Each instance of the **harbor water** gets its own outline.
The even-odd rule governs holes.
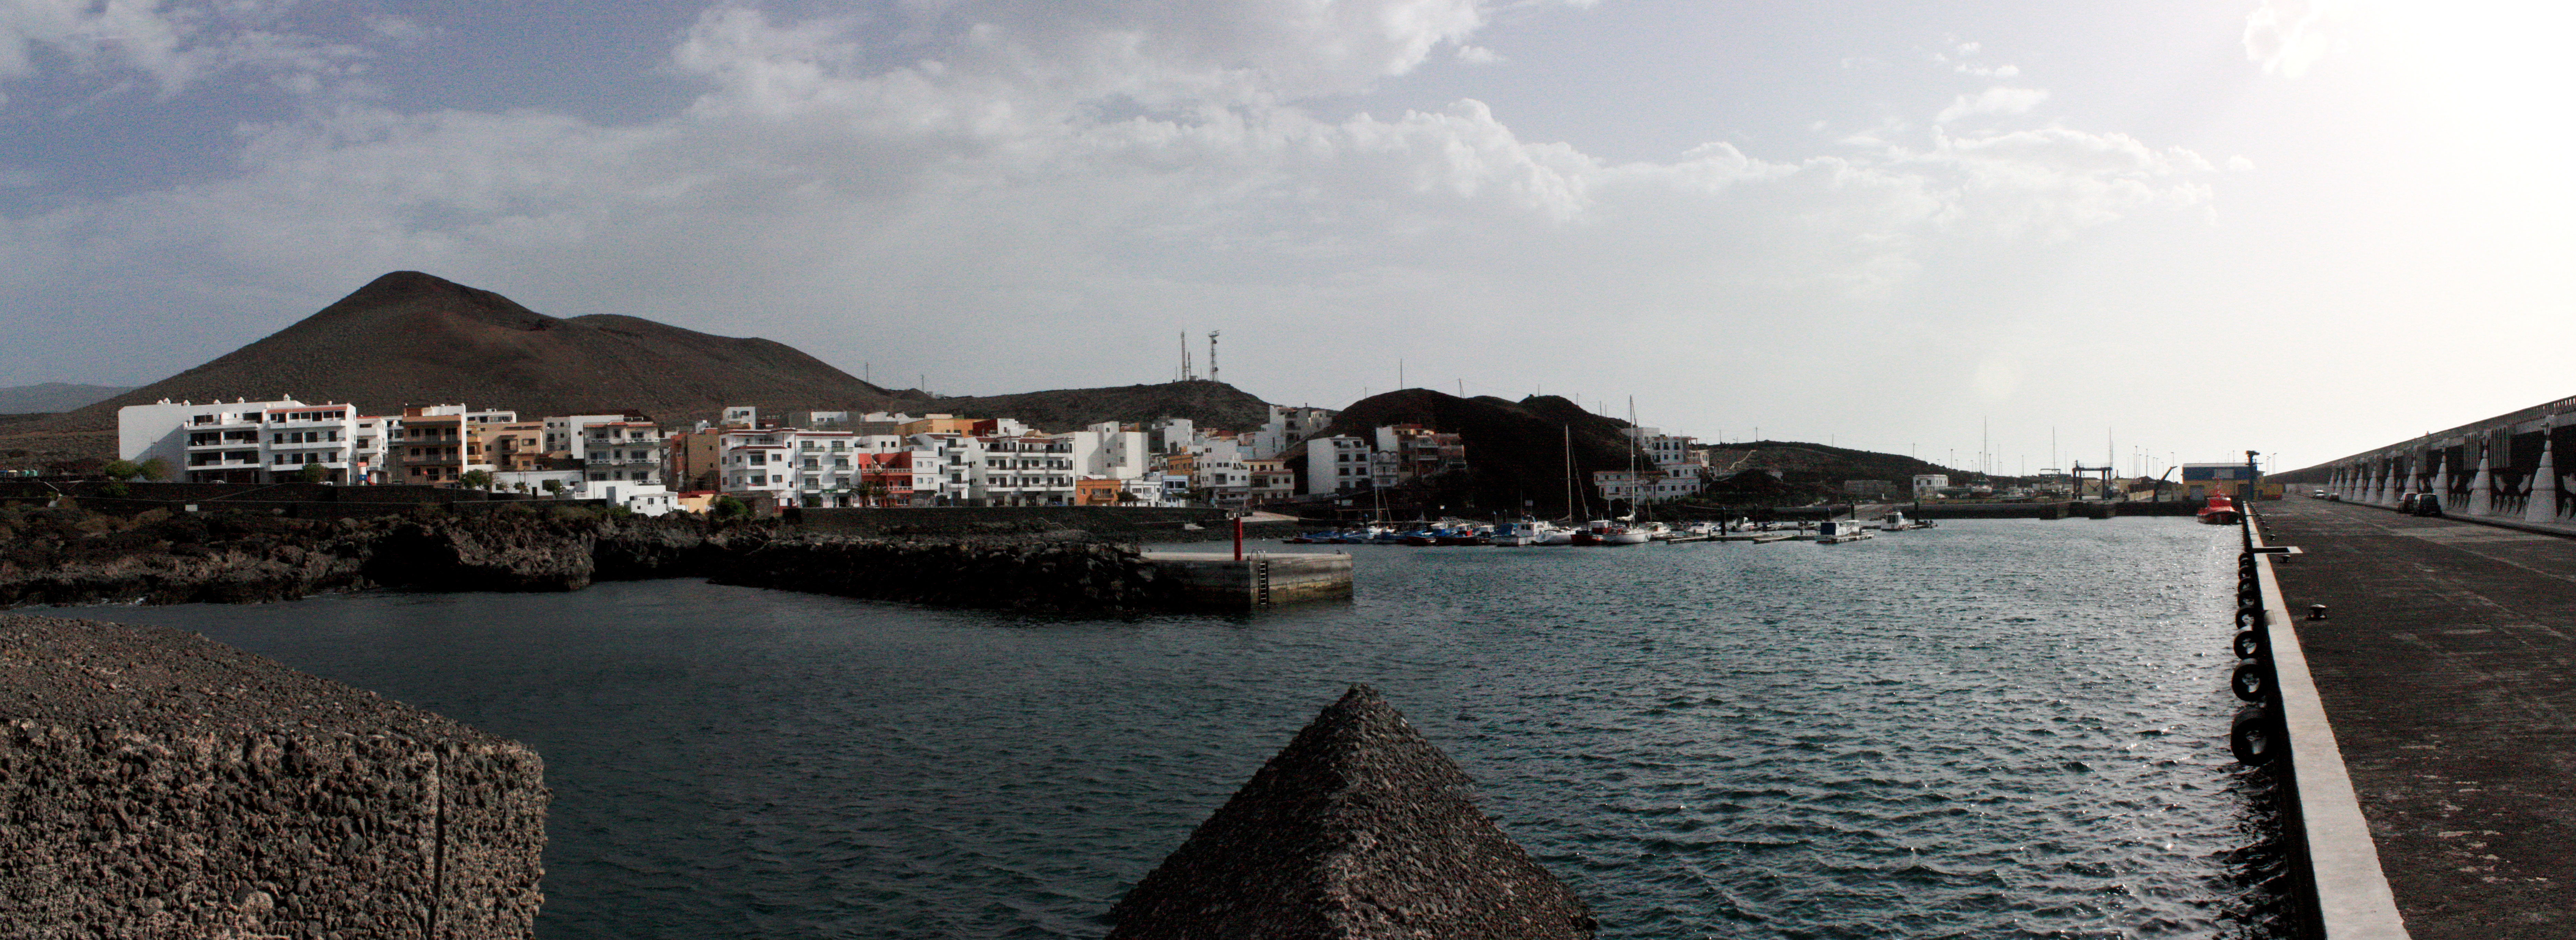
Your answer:
[[[1355,600],[1250,615],[1075,619],[942,610],[680,581],[603,584],[575,594],[347,595],[275,605],[85,608],[54,613],[180,626],[512,738],[541,752],[552,791],[541,938],[1099,937],[1103,913],[1348,683],[1370,682],[1478,781],[1487,813],[1594,907],[1606,938],[2262,936],[2261,785],[2228,756],[2227,623],[2235,531],[2176,519],[1960,521],[1838,546],[1799,543],[1524,549],[1356,547]]]

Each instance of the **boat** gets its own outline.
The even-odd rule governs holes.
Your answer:
[[[1548,527],[1546,523],[1526,519],[1518,522],[1502,522],[1495,525],[1488,536],[1488,544],[1500,547],[1526,547],[1536,545],[1541,534]]]
[[[2197,512],[2197,520],[2205,524],[2222,525],[2236,525],[2243,521],[2243,514],[2230,497],[2225,495],[2213,495],[2208,498],[2207,504]]]
[[[1843,542],[1874,538],[1876,533],[1866,524],[1854,519],[1826,520],[1818,524],[1816,541],[1825,544],[1838,544]]]
[[[1579,536],[1576,544],[1589,544],[1609,546],[1643,544],[1649,541],[1646,532],[1640,529],[1634,529],[1613,520],[1593,520]]]

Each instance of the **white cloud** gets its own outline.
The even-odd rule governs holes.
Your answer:
[[[45,56],[57,57],[75,70],[116,80],[139,74],[164,98],[218,75],[237,72],[269,76],[290,89],[316,88],[321,78],[342,72],[350,62],[366,57],[365,49],[323,41],[276,28],[295,3],[227,0],[220,2],[163,2],[159,0],[11,0],[0,4],[0,81],[32,77]]]
[[[2250,60],[2261,63],[2265,72],[2291,78],[2300,77],[2333,49],[2339,40],[2338,30],[2349,20],[2349,9],[2339,0],[2265,0],[2248,16],[2242,42]]]
[[[1602,319],[1730,316],[1758,298],[1883,297],[1917,277],[1934,247],[1963,240],[2060,240],[2128,216],[2207,203],[2207,160],[2125,137],[2059,128],[1955,134],[1883,133],[1855,152],[1767,159],[1715,142],[1668,162],[1609,163],[1566,144],[1525,141],[1477,100],[1397,114],[1319,118],[1305,103],[1405,73],[1445,46],[1463,51],[1484,13],[1464,0],[1317,5],[1239,0],[1099,12],[1059,3],[949,5],[903,62],[873,59],[846,19],[779,21],[740,7],[709,10],[673,48],[669,68],[703,87],[694,103],[657,121],[612,127],[540,112],[406,114],[359,103],[248,131],[236,176],[0,220],[1,305],[29,309],[76,283],[137,284],[128,271],[203,271],[248,293],[326,297],[387,269],[416,267],[486,286],[541,284],[594,309],[670,318],[701,328],[777,335],[840,361],[868,355],[954,355],[955,323],[978,323],[977,355],[1059,362],[1074,324],[1206,315],[1353,316],[1401,329],[1551,329],[1574,309]],[[1955,102],[1940,118],[2027,113],[2046,92],[2000,87]],[[1797,330],[1797,317],[1746,323],[1749,332]]]
[[[1960,95],[1934,118],[1935,123],[1946,124],[1968,116],[1991,114],[2014,115],[2026,113],[2049,97],[2047,90],[1996,86],[1974,96]]]

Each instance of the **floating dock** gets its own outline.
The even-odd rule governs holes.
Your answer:
[[[1352,556],[1338,553],[1247,553],[1239,560],[1231,552],[1145,552],[1142,557],[1163,577],[1176,578],[1182,586],[1182,601],[1189,607],[1220,610],[1252,610],[1297,603],[1345,600],[1352,595]]]

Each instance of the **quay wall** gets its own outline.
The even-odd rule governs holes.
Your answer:
[[[1918,519],[2047,519],[2088,518],[2103,519],[2127,516],[2188,516],[2196,514],[2198,505],[2185,502],[2116,501],[2112,502],[2046,502],[1968,503],[1937,502],[1881,504],[1884,508],[1872,508],[1872,504],[1860,504],[1865,515],[1892,510]],[[1773,516],[1785,520],[1813,520],[1825,518],[1828,512],[1840,515],[1849,514],[1853,504],[1839,503],[1831,506],[1790,507],[1772,510]]]
[[[1235,560],[1230,552],[1154,552],[1143,555],[1144,562],[1156,566],[1164,578],[1175,582],[1176,600],[1186,606],[1214,609],[1243,610],[1293,603],[1345,599],[1351,597],[1353,561],[1347,554],[1248,552],[1243,560]]]
[[[2286,738],[2287,749],[2272,759],[2286,779],[2276,788],[2287,838],[2297,853],[2290,868],[2299,908],[2297,929],[2304,940],[2407,940],[2409,935],[2395,901],[2348,770],[2312,676],[2274,570],[2274,555],[2251,551],[2265,545],[2259,509],[2246,518],[2244,544],[2251,558],[2252,590],[2240,589],[2240,618],[2253,608],[2251,629],[2262,636],[2260,661],[2266,668],[2268,700],[2259,704],[2271,729]]]
[[[518,938],[531,937],[538,908],[547,793],[540,757],[514,742],[179,631],[103,622],[0,614],[0,935],[35,938],[281,937]]]
[[[370,519],[297,520],[252,513],[139,514],[128,519],[68,509],[0,507],[0,607],[38,604],[260,602],[375,588],[439,591],[573,591],[600,581],[700,576],[723,583],[934,605],[1072,611],[1121,611],[1186,606],[1164,570],[1143,561],[1135,545],[1067,529],[975,536],[872,537],[819,533],[775,522],[712,524],[692,517],[651,519],[521,506],[468,514],[423,511]]]

